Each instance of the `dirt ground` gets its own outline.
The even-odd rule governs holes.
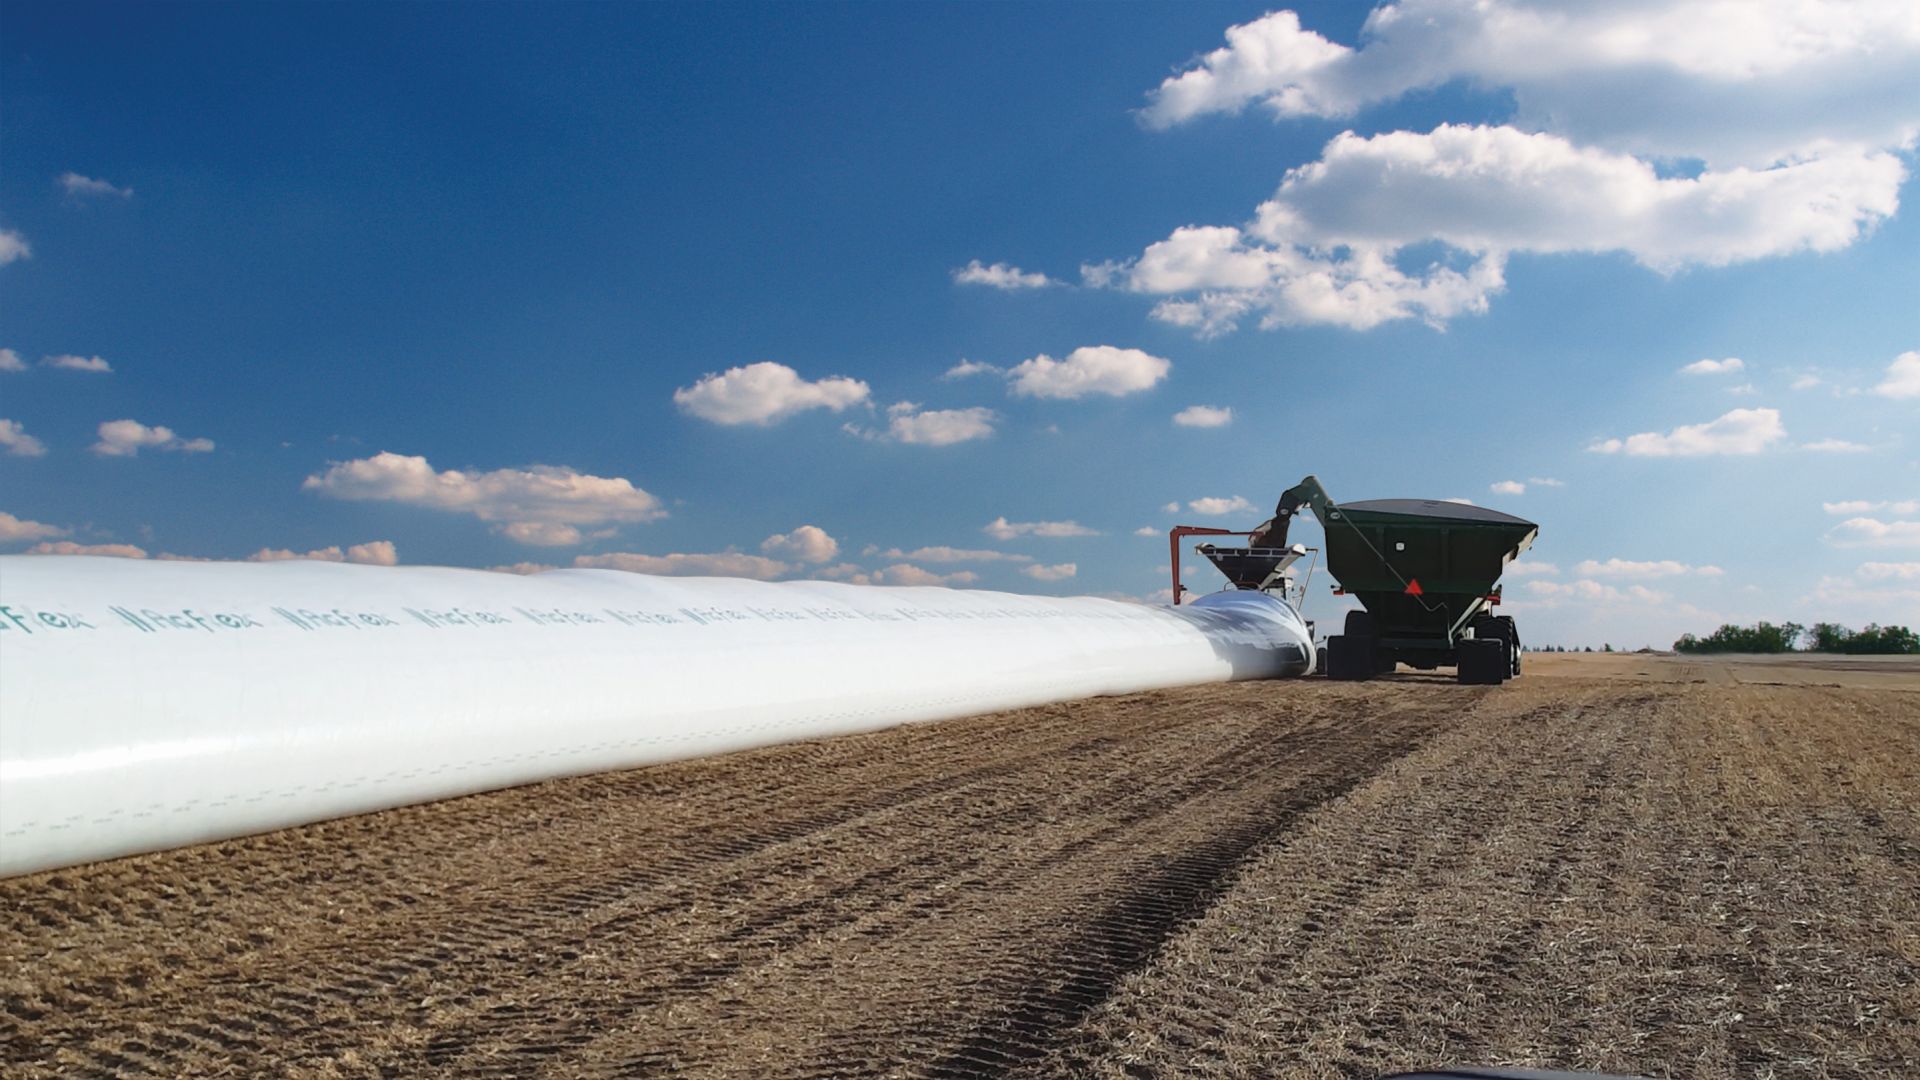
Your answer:
[[[1914,1076],[1920,1061],[1920,663],[1876,660],[1764,661],[1583,654],[1530,656],[1527,677],[1497,689],[1408,673],[1364,685],[1317,680],[1191,688],[1041,708],[541,785],[0,883],[0,1058],[8,1075],[216,1075],[1209,1076],[1356,1077],[1448,1061],[1584,1068],[1681,1078]]]

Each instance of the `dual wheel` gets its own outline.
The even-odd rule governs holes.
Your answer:
[[[1361,681],[1395,670],[1396,659],[1393,653],[1378,646],[1371,615],[1364,611],[1351,611],[1346,614],[1345,633],[1328,638],[1325,656],[1325,672],[1329,678],[1344,681]]]
[[[1520,674],[1522,651],[1516,625],[1511,617],[1482,615],[1470,624],[1474,637],[1458,642],[1457,682],[1470,685],[1497,685]]]

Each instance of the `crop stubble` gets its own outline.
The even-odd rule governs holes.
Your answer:
[[[1236,684],[1074,703],[535,786],[0,883],[0,1056],[19,1074],[114,1073],[904,1075],[1358,1075],[1452,1059],[1701,1076],[1899,1076],[1920,1059],[1920,703],[1911,676],[1848,678],[1688,660],[1540,658],[1528,679],[1491,691],[1408,676],[1372,684]]]

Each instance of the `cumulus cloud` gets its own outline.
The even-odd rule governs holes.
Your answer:
[[[865,584],[903,586],[953,586],[970,584],[978,580],[978,575],[971,571],[960,571],[944,574],[936,573],[914,565],[902,563],[888,566],[865,576],[865,580],[855,579],[856,583]]]
[[[1503,286],[1509,253],[1624,253],[1657,272],[1668,273],[1692,266],[1718,266],[1804,251],[1826,252],[1846,247],[1896,210],[1905,168],[1892,153],[1812,160],[1765,169],[1663,177],[1646,161],[1504,126],[1443,125],[1429,133],[1402,131],[1366,137],[1346,132],[1328,143],[1319,160],[1289,171],[1276,193],[1245,226],[1186,226],[1146,248],[1136,260],[1101,268],[1104,279],[1138,293],[1199,297],[1155,310],[1164,321],[1220,332],[1246,313],[1261,311],[1263,327],[1324,323],[1362,329],[1413,316],[1438,325],[1459,315],[1483,312]],[[1448,253],[1420,267],[1401,266],[1403,250],[1435,241]]]
[[[837,541],[821,528],[813,525],[802,525],[787,533],[769,536],[760,545],[761,552],[771,557],[818,564],[829,562],[839,555],[840,547]]]
[[[1837,547],[1897,547],[1920,546],[1920,521],[1882,521],[1876,518],[1856,517],[1842,522],[1826,534],[1827,541]]]
[[[992,436],[997,416],[992,410],[982,407],[940,410],[922,410],[916,403],[902,402],[888,407],[888,424],[883,437],[895,441],[914,445],[944,446]],[[864,430],[852,428],[857,434],[868,435]]]
[[[130,187],[119,187],[103,179],[92,178],[70,171],[59,176],[58,184],[68,196],[73,198],[96,197],[112,197],[124,199],[131,198],[134,190]]]
[[[1034,561],[1032,556],[986,549],[961,549],[948,546],[927,546],[907,551],[895,548],[879,553],[881,558],[914,562],[948,563],[961,562],[986,562],[1001,561],[1026,563]]]
[[[1672,599],[1670,594],[1638,585],[1622,588],[1586,579],[1565,583],[1535,580],[1525,582],[1525,589],[1534,597],[1545,602],[1542,606],[1559,606],[1559,602],[1572,601],[1606,605],[1649,605],[1666,604]]]
[[[302,488],[328,497],[356,501],[384,501],[464,514],[492,524],[511,539],[532,545],[559,546],[581,542],[578,527],[652,521],[666,515],[657,498],[623,478],[587,475],[566,467],[543,465],[489,471],[435,470],[425,457],[382,452],[367,458],[329,464],[327,469],[306,478]]]
[[[779,560],[733,551],[714,553],[676,553],[661,555],[622,552],[575,556],[574,567],[610,569],[653,575],[736,577],[770,581],[789,572],[793,568]]]
[[[25,370],[27,366],[15,350],[8,348],[0,348],[0,372],[20,372]]]
[[[143,449],[188,453],[211,452],[216,446],[209,438],[182,438],[171,429],[162,425],[149,426],[129,418],[100,423],[97,430],[98,441],[89,448],[92,452],[101,456],[135,456]]]
[[[1558,479],[1541,477],[1529,477],[1527,483],[1538,487],[1559,488],[1566,486],[1564,482]]]
[[[1908,145],[1920,129],[1920,23],[1907,0],[1871,0],[1842,4],[1803,3],[1798,0],[1712,0],[1692,3],[1538,4],[1515,0],[1402,0],[1375,8],[1362,29],[1360,47],[1342,46],[1304,27],[1294,12],[1277,12],[1227,30],[1226,44],[1160,85],[1141,115],[1148,127],[1164,128],[1202,116],[1262,105],[1276,117],[1348,117],[1364,107],[1458,80],[1512,92],[1518,124],[1561,132],[1581,141],[1651,156],[1754,165],[1807,156]]]
[[[555,565],[522,561],[511,564],[499,565],[487,568],[493,572],[508,573],[525,576],[558,569]]]
[[[1173,423],[1178,426],[1204,428],[1215,428],[1227,426],[1233,421],[1234,413],[1232,407],[1217,407],[1205,405],[1192,405],[1174,414]]]
[[[1393,319],[1419,318],[1435,325],[1483,310],[1504,285],[1505,256],[1518,252],[1620,252],[1661,273],[1847,247],[1897,210],[1905,151],[1920,132],[1920,27],[1907,0],[1870,0],[1842,5],[1773,0],[1567,5],[1500,0],[1401,0],[1375,9],[1356,48],[1330,41],[1283,11],[1228,29],[1226,43],[1156,89],[1141,117],[1153,129],[1261,103],[1279,117],[1346,117],[1367,105],[1461,79],[1512,95],[1516,111],[1507,123],[1335,137],[1317,161],[1293,170],[1247,225],[1181,228],[1134,260],[1083,267],[1085,281],[1165,296],[1153,316],[1209,338],[1258,312],[1262,328],[1323,322],[1362,330]],[[1444,256],[1423,266],[1402,265],[1407,247],[1442,244]],[[1705,161],[1697,173],[1662,175],[1655,162]]]
[[[1725,573],[1720,567],[1712,565],[1692,565],[1672,560],[1638,561],[1610,558],[1605,561],[1585,560],[1575,566],[1574,573],[1586,577],[1614,577],[1655,578],[1688,575],[1710,577],[1720,577]]]
[[[1134,535],[1141,537],[1157,537],[1163,535],[1165,531],[1152,526],[1143,526],[1134,530]]]
[[[1543,576],[1557,575],[1560,571],[1556,563],[1519,559],[1507,564],[1502,575],[1506,577]]]
[[[1070,562],[1050,565],[1038,564],[1023,567],[1020,572],[1038,581],[1051,582],[1064,580],[1075,576],[1077,572],[1077,564]]]
[[[1745,368],[1744,361],[1738,358],[1726,358],[1721,360],[1709,359],[1702,359],[1679,368],[1680,373],[1690,375],[1728,374],[1738,372]]]
[[[1011,522],[1002,515],[983,527],[982,531],[996,539],[1004,541],[1024,536],[1047,538],[1067,538],[1100,535],[1097,531],[1072,521]]]
[[[42,540],[66,535],[69,530],[56,526],[18,517],[8,512],[0,511],[0,543],[7,543]]]
[[[97,544],[82,544],[67,540],[41,542],[28,550],[26,554],[43,555],[87,555],[144,559],[149,556],[145,550],[135,545],[119,543]]]
[[[531,546],[572,546],[583,542],[585,536],[577,527],[564,523],[545,521],[518,521],[496,526],[495,531],[513,541]]]
[[[941,375],[944,380],[954,380],[981,374],[1000,374],[1003,369],[991,364],[963,359]]]
[[[1236,513],[1253,511],[1256,507],[1242,496],[1236,495],[1229,497],[1204,497],[1189,501],[1186,507],[1193,513],[1205,516],[1220,516]]]
[[[1863,444],[1835,438],[1828,438],[1800,444],[1799,448],[1806,451],[1830,453],[1857,453],[1869,451],[1871,448]]]
[[[1526,483],[1513,480],[1505,480],[1490,484],[1490,490],[1496,494],[1521,495],[1526,491]]]
[[[26,433],[22,424],[13,420],[0,418],[0,447],[4,447],[7,454],[15,456],[30,457],[43,456],[46,452],[45,445],[38,439]]]
[[[1007,373],[1013,395],[1050,399],[1076,399],[1091,395],[1120,396],[1147,390],[1164,378],[1171,368],[1171,362],[1140,350],[1101,345],[1076,348],[1063,361],[1041,354],[1018,364]]]
[[[0,266],[30,257],[32,252],[30,246],[24,237],[16,231],[0,229]]]
[[[767,425],[808,409],[825,408],[836,413],[869,399],[869,385],[853,378],[832,376],[809,382],[793,369],[780,363],[763,361],[704,376],[692,386],[676,390],[672,398],[681,409],[694,416],[721,425]]]
[[[1896,516],[1907,516],[1920,513],[1920,500],[1846,500],[1835,502],[1822,502],[1824,512],[1833,515],[1857,515],[1875,512],[1883,512]]]
[[[97,355],[89,357],[72,354],[59,354],[42,357],[41,365],[58,369],[102,374],[109,373],[113,370],[109,362]]]
[[[1058,283],[1043,273],[1023,271],[1017,267],[1004,263],[995,263],[987,267],[976,259],[952,272],[953,281],[960,284],[982,285],[1007,291],[1048,287]]]
[[[1875,394],[1894,399],[1920,399],[1920,351],[1908,351],[1901,354],[1892,361],[1883,380],[1872,389]]]
[[[1668,433],[1646,432],[1621,438],[1610,438],[1594,442],[1588,449],[1598,453],[1623,453],[1633,456],[1656,456],[1746,455],[1758,453],[1786,436],[1778,410],[1767,408],[1733,410],[1708,423],[1681,426]]]
[[[1920,562],[1887,563],[1883,562],[1868,562],[1863,564],[1856,570],[1856,576],[1866,581],[1892,581],[1920,583]]]
[[[246,561],[263,562],[306,560],[388,566],[398,565],[397,549],[391,541],[382,540],[352,545],[344,549],[336,545],[304,552],[281,549],[264,548],[248,556]]]

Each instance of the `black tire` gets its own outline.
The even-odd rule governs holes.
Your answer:
[[[1327,639],[1327,677],[1339,681],[1364,681],[1372,678],[1376,673],[1375,647],[1372,637],[1349,635],[1337,635]]]
[[[1315,659],[1313,671],[1315,675],[1326,676],[1328,669],[1328,647],[1323,644],[1315,650]]]
[[[1365,637],[1370,638],[1375,638],[1373,617],[1369,612],[1362,610],[1353,610],[1345,614],[1344,633],[1349,636]]]
[[[1508,646],[1505,641],[1494,637],[1464,639],[1458,643],[1457,682],[1463,685],[1500,685],[1508,676],[1510,666]]]
[[[1511,674],[1516,677],[1521,674],[1523,650],[1515,619],[1509,616],[1496,617],[1497,628],[1508,644],[1511,658]]]
[[[1488,638],[1501,640],[1506,648],[1508,656],[1508,677],[1519,676],[1521,669],[1521,647],[1515,620],[1508,616],[1493,616],[1482,614],[1474,619],[1470,624],[1476,638]]]

